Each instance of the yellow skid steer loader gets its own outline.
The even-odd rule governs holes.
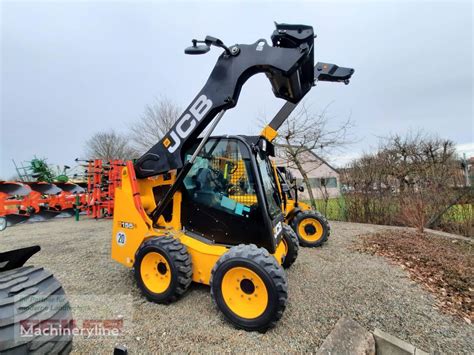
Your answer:
[[[277,24],[271,38],[272,44],[261,38],[252,44],[238,44],[228,47],[219,39],[209,36],[202,41],[194,40],[184,53],[193,55],[207,53],[212,45],[223,50],[205,85],[168,133],[133,165],[130,161],[123,170],[121,187],[116,189],[112,240],[112,259],[134,270],[137,285],[149,300],[159,303],[173,302],[184,294],[192,281],[210,285],[212,298],[227,319],[237,327],[252,331],[264,331],[275,325],[282,315],[287,303],[288,283],[282,264],[288,259],[289,245],[294,249],[298,247],[297,239],[288,237],[281,207],[281,198],[273,167],[269,158],[273,153],[273,146],[265,135],[257,137],[233,136],[210,137],[212,132],[226,111],[236,106],[242,86],[251,76],[264,72],[270,81],[275,96],[296,105],[314,85],[316,74],[314,66],[314,35],[312,26]]]
[[[298,200],[298,192],[304,191],[302,186],[297,186],[294,178],[289,170],[279,165],[276,169],[283,201],[283,209],[285,216],[285,223],[292,227],[298,238],[299,245],[307,247],[317,247],[323,245],[327,240],[330,235],[331,229],[328,221],[323,214],[317,211],[313,210],[309,204],[302,202]]]

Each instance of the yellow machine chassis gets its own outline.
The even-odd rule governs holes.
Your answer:
[[[286,206],[283,202],[283,197],[282,199],[282,208],[281,208],[284,213],[285,219],[285,223],[289,224],[291,223],[292,211],[297,207],[296,205],[296,201],[290,198],[286,198]],[[272,160],[272,165],[274,172],[275,179],[279,192],[282,197],[284,193],[281,185],[280,180],[278,177],[277,169],[275,164]],[[311,210],[311,206],[303,202],[298,201],[298,208],[303,211],[310,210]],[[267,127],[270,128],[272,127]]]
[[[152,188],[157,186],[170,185],[174,182],[177,172],[172,172],[169,179],[165,180],[163,175],[140,180],[136,179],[132,163],[128,163],[122,170],[122,180],[121,187],[116,188],[112,239],[112,258],[118,262],[130,268],[134,266],[135,254],[145,239],[158,236],[171,236],[178,239],[187,248],[192,260],[193,273],[192,280],[209,286],[212,268],[217,261],[229,248],[221,245],[208,244],[184,233],[181,228],[181,193],[177,191],[172,202],[172,219],[167,221],[161,216],[158,221],[159,228],[154,228],[148,215],[156,206]],[[273,255],[280,265],[285,255],[285,246],[281,241]]]

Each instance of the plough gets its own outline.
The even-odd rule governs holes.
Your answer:
[[[116,187],[120,185],[120,174],[125,162],[120,160],[105,161],[99,160],[75,160],[87,163],[82,165],[85,169],[85,173],[81,176],[75,174],[74,178],[81,177],[88,182],[81,183],[66,182],[24,181],[0,181],[0,231],[10,226],[27,221],[43,221],[58,217],[71,217],[85,211],[90,218],[110,218],[113,214],[114,192]]]
[[[75,212],[76,208],[82,209],[87,205],[86,190],[77,184],[71,183],[66,183],[56,184],[41,182],[10,182],[0,181],[0,230],[4,230],[7,226],[11,226],[32,219],[32,221],[43,221],[59,216],[73,216]]]

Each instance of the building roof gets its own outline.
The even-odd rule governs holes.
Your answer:
[[[336,168],[334,167],[330,164],[324,159],[320,156],[318,155],[308,148],[304,147],[305,148],[306,148],[305,152],[307,152],[314,156],[315,158],[319,160],[324,164],[326,165],[334,171],[338,173],[340,173],[340,171]],[[301,148],[297,146],[292,146],[284,144],[275,144],[275,147],[280,148],[288,148],[286,147]]]

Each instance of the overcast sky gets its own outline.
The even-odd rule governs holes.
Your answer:
[[[85,140],[95,132],[113,128],[124,133],[142,113],[145,106],[161,95],[170,98],[183,107],[187,106],[204,84],[219,54],[216,48],[204,56],[186,56],[183,51],[192,38],[202,39],[208,34],[221,38],[227,44],[252,43],[261,38],[269,39],[274,27],[273,21],[313,25],[318,37],[316,43],[316,60],[356,68],[350,85],[321,83],[309,93],[305,99],[315,111],[331,103],[330,114],[335,124],[351,116],[356,125],[352,133],[359,141],[344,152],[327,152],[329,161],[338,163],[377,146],[378,137],[420,128],[452,140],[474,154],[473,101],[473,10],[471,1],[429,2],[425,1],[361,2],[230,2],[223,4],[216,2],[181,3],[91,1],[83,2],[1,2],[1,106],[0,177],[9,178],[15,173],[10,159],[22,162],[34,156],[47,157],[49,163],[74,165],[73,160],[83,154]],[[284,103],[273,96],[266,76],[260,75],[250,79],[244,87],[237,108],[228,112],[215,133],[246,134],[259,132],[257,117],[264,112],[270,118]]]

